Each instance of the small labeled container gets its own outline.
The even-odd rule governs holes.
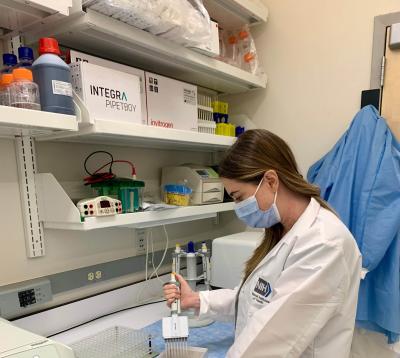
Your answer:
[[[13,75],[10,73],[5,73],[1,75],[0,90],[0,105],[6,106],[10,106],[11,105],[10,96],[10,86],[13,81]]]
[[[188,206],[190,201],[190,196],[192,193],[192,189],[184,185],[174,184],[168,184],[164,186],[164,202],[167,204],[171,205],[184,206]]]
[[[10,93],[10,105],[14,107],[37,110],[41,110],[40,103],[40,99],[39,88],[37,84],[33,82],[32,73],[29,69],[25,68],[18,68],[14,69],[12,73],[14,81],[9,85]]]

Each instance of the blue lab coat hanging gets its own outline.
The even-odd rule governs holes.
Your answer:
[[[349,128],[332,149],[309,169],[308,180],[321,188],[321,195],[336,211],[355,237],[363,257],[363,268],[368,272],[361,282],[356,316],[357,326],[386,334],[389,344],[398,341],[400,336],[400,144],[395,138],[384,120],[372,106],[366,106],[356,115]]]

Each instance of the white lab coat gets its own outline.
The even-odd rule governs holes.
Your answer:
[[[348,358],[353,334],[361,267],[361,256],[354,239],[343,223],[331,212],[321,207],[316,200],[311,199],[310,204],[292,228],[260,263],[243,285],[239,295],[235,341],[227,353],[228,358],[246,357],[281,358]],[[200,318],[211,318],[222,320],[233,320],[235,313],[235,301],[237,290],[222,289],[213,291],[200,292]]]

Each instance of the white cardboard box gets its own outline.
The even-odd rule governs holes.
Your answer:
[[[82,61],[101,66],[107,68],[128,73],[139,77],[140,81],[141,105],[143,123],[146,124],[147,122],[147,108],[146,103],[145,80],[145,72],[142,70],[115,62],[94,56],[88,54],[73,50],[69,50],[70,57],[71,63]]]
[[[197,108],[197,86],[196,86],[145,71],[147,103],[147,124],[160,127],[177,129],[194,131],[198,131]]]
[[[71,83],[74,90],[84,102],[89,112],[94,118],[133,123],[144,124],[141,109],[140,80],[138,76],[96,65],[86,62],[76,62],[70,64],[71,72]]]

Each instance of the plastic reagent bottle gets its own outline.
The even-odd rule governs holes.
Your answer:
[[[30,69],[31,69],[34,59],[33,52],[32,48],[26,47],[19,47],[18,50],[18,57],[19,61],[18,63],[18,67],[24,67]]]
[[[3,67],[1,71],[1,73],[11,73],[14,68],[17,64],[17,58],[14,54],[6,53],[4,54],[3,55]]]
[[[71,115],[75,114],[74,106],[72,98],[72,87],[70,81],[70,67],[59,57],[60,53],[58,42],[52,38],[41,38],[39,41],[39,51],[40,57],[34,61],[32,68],[34,81],[39,85],[41,106],[43,111],[67,114]]]
[[[37,110],[40,110],[40,101],[39,88],[37,84],[33,82],[31,69],[23,68],[18,68],[13,70],[13,76],[14,80],[10,86],[10,100],[11,106],[21,108]]]
[[[13,81],[13,75],[10,73],[5,73],[1,75],[0,90],[0,105],[6,106],[10,106],[10,86]]]

